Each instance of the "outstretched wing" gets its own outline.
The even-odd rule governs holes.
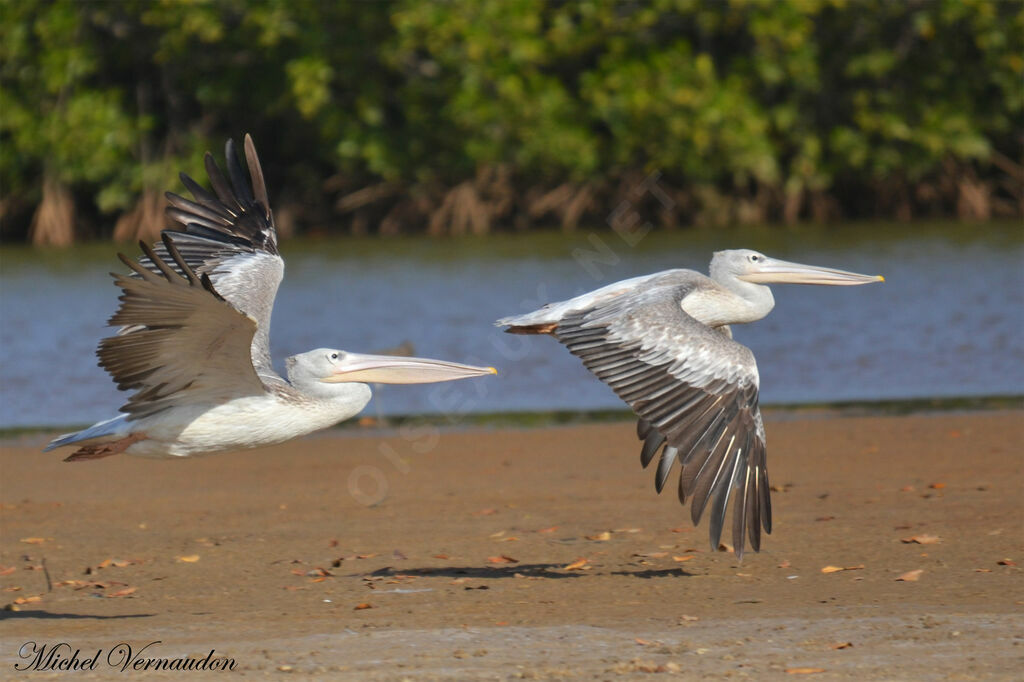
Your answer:
[[[213,194],[183,173],[180,178],[193,197],[193,201],[169,192],[167,215],[183,226],[183,231],[164,230],[164,242],[154,245],[154,252],[181,275],[185,275],[170,256],[165,245],[168,237],[177,248],[184,262],[199,275],[207,275],[219,294],[238,310],[256,320],[257,328],[250,351],[251,360],[259,375],[269,381],[279,380],[271,365],[269,338],[271,316],[277,290],[283,277],[284,263],[278,252],[276,231],[261,166],[251,136],[245,135],[244,148],[249,174],[248,181],[232,140],[226,141],[225,154],[229,180],[223,174],[210,153],[205,154],[205,165],[213,190]],[[148,256],[138,262],[151,272],[158,273],[159,269]]]
[[[122,291],[121,306],[108,323],[123,327],[121,333],[101,341],[97,353],[100,365],[111,374],[120,389],[136,392],[121,409],[135,419],[151,415],[169,407],[192,403],[220,402],[241,396],[262,394],[265,390],[248,355],[258,322],[219,295],[208,274],[198,275],[179,252],[171,238],[165,232],[163,246],[175,268],[145,243],[140,243],[151,267],[146,267],[119,254],[120,259],[138,276],[113,275]]]
[[[665,285],[626,293],[584,309],[567,313],[560,320],[552,333],[596,375],[616,392],[639,416],[638,433],[644,443],[640,459],[645,468],[661,450],[655,485],[660,493],[676,460],[682,463],[677,492],[682,503],[691,497],[691,516],[696,525],[710,503],[710,540],[713,548],[718,548],[728,504],[734,493],[732,537],[735,551],[742,558],[746,534],[754,551],[759,551],[761,529],[771,532],[770,500],[765,460],[765,436],[758,405],[758,373],[751,350],[692,318],[680,307],[688,288]]]

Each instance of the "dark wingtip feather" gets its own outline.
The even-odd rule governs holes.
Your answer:
[[[655,483],[656,491],[660,494],[662,491],[671,471],[672,467],[677,459],[678,449],[671,446],[667,446],[663,449],[656,474]]]
[[[733,522],[732,535],[734,552],[738,560],[742,561],[745,551],[745,537],[746,535],[745,522],[746,513],[744,507],[744,501],[746,497],[741,489],[740,493],[733,504]]]
[[[194,270],[188,264],[172,239],[171,235],[168,231],[164,231],[161,236],[164,245],[168,253],[184,274],[190,284],[195,285],[199,280]],[[170,279],[170,274],[167,278]]]
[[[743,485],[739,486],[733,508],[732,538],[734,550],[739,558],[742,559],[746,536],[745,529],[748,513],[746,508],[749,498],[747,491],[751,475],[751,470],[745,467],[743,481]]]
[[[247,165],[249,169],[252,187],[256,201],[262,204],[264,210],[269,213],[270,209],[269,199],[266,187],[265,179],[255,146],[253,139],[250,134],[246,133],[244,137],[244,149]]]
[[[196,201],[210,208],[216,207],[218,203],[217,197],[212,194],[189,176],[183,172],[178,174],[182,183],[191,194]]]
[[[142,248],[144,253],[155,267],[159,269],[160,271],[169,282],[174,282],[176,273],[167,264],[163,259],[158,256],[153,248],[143,242],[139,242]],[[169,251],[170,239],[166,230],[160,235],[165,246]]]
[[[204,156],[204,163],[209,179],[218,198],[223,205],[229,210],[237,214],[242,212],[242,208],[231,187],[218,166],[213,156],[209,151]]]
[[[148,257],[157,266],[159,259],[156,255],[154,249],[144,241],[140,240],[139,242],[139,246],[145,256]],[[132,261],[131,266],[135,269],[139,266],[138,262]]]
[[[252,204],[254,200],[251,191],[240,162],[233,139],[229,137],[225,145],[225,160],[232,187],[233,187],[235,196],[239,199],[241,204],[246,207]]]
[[[730,472],[729,476],[719,482],[712,494],[713,498],[710,514],[709,530],[713,543],[717,546],[720,542],[724,528],[727,509],[732,493],[737,461]],[[735,531],[734,534],[734,550],[743,543],[735,543]]]
[[[758,497],[757,486],[758,478],[756,470],[752,476],[752,480],[750,486],[746,492],[747,502],[747,512],[746,527],[748,536],[752,550],[756,552],[760,552],[760,540],[761,526],[760,515],[758,505]]]
[[[721,541],[722,527],[720,523],[716,525],[713,519],[709,524],[709,542],[712,549],[716,551],[721,545]]]
[[[207,273],[203,273],[200,279],[201,283],[203,287],[220,301],[226,301],[219,293],[215,288],[212,281]]]
[[[709,454],[708,458],[697,473],[688,491],[692,495],[691,510],[691,519],[694,525],[698,525],[713,493],[716,475],[725,456],[725,451],[718,442]]]
[[[771,534],[772,530],[772,517],[771,510],[770,487],[767,470],[762,468],[763,478],[760,488],[762,517],[761,517],[763,528],[767,534]]]
[[[644,468],[647,468],[659,449],[665,442],[665,437],[657,432],[649,432],[643,444],[640,455],[641,463]]]

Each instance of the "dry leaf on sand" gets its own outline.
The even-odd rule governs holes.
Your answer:
[[[839,572],[843,571],[860,570],[864,568],[863,564],[860,565],[844,567],[830,565],[822,568],[821,572],[826,574]]]

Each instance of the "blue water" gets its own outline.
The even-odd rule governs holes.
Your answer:
[[[412,239],[283,244],[288,269],[273,313],[272,344],[279,369],[285,356],[322,346],[372,353],[411,340],[417,355],[494,365],[500,376],[441,385],[378,387],[369,414],[414,414],[619,408],[619,400],[551,338],[508,336],[492,326],[494,319],[569,297],[611,281],[668,268],[688,267],[705,271],[713,249],[755,247],[780,258],[886,276],[886,283],[857,287],[775,286],[776,309],[763,321],[733,328],[736,339],[752,348],[759,363],[763,404],[1019,394],[1024,392],[1024,255],[1019,228],[899,227],[842,230],[685,232],[651,235],[632,247],[612,232],[528,235],[446,241]],[[118,301],[108,270],[122,270],[112,244],[59,253],[7,248],[0,255],[0,427],[82,424],[111,416],[125,398],[96,364],[94,350]]]

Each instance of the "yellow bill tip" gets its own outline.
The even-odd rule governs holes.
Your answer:
[[[880,282],[885,282],[885,277],[882,275],[876,275],[877,280]]]
[[[488,373],[493,375],[497,375],[498,373],[495,367],[487,367]]]

